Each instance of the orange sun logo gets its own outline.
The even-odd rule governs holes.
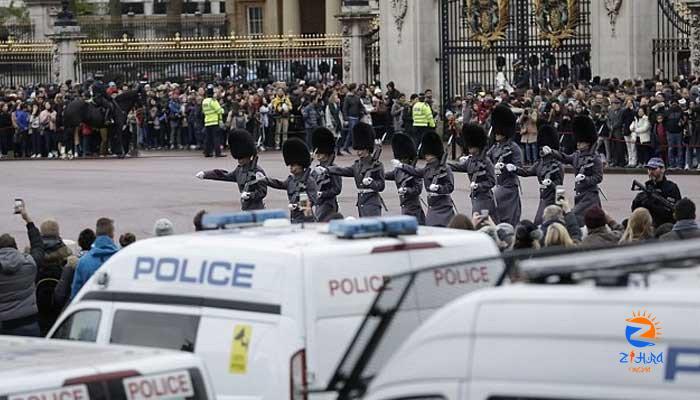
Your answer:
[[[633,346],[640,348],[654,346],[656,341],[661,335],[661,331],[660,322],[650,313],[637,311],[632,313],[632,318],[625,319],[627,323],[625,332],[627,341]]]

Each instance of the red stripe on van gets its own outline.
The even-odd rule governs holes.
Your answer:
[[[416,250],[439,248],[443,247],[439,243],[435,242],[424,242],[420,243],[403,243],[394,245],[380,246],[376,247],[372,249],[371,253],[381,253],[401,251]]]
[[[123,371],[120,371],[108,373],[91,375],[69,379],[64,382],[64,386],[79,384],[83,384],[95,382],[103,382],[113,380],[121,379],[129,377],[137,376],[140,374],[136,371],[132,370],[127,370]]]

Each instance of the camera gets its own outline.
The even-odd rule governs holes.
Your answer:
[[[24,201],[21,199],[15,199],[14,202],[14,214],[21,214],[24,209]]]

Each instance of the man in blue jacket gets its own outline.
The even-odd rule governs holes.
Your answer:
[[[113,221],[107,218],[99,218],[96,224],[96,238],[89,252],[81,257],[76,269],[72,285],[71,296],[72,300],[82,287],[99,268],[114,254],[119,250],[113,240],[114,234],[114,225]]]

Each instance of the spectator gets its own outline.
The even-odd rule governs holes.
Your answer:
[[[287,136],[289,125],[289,120],[292,109],[292,104],[290,98],[285,93],[284,89],[280,88],[277,91],[276,97],[272,101],[273,116],[276,122],[275,146],[275,150],[280,150],[283,142],[287,140]]]
[[[167,219],[163,218],[156,221],[154,225],[153,233],[155,237],[174,235],[174,227],[172,222]]]
[[[467,216],[463,214],[457,214],[449,221],[447,228],[465,230],[473,231],[475,228],[473,223],[471,219]]]
[[[566,202],[562,206],[552,205],[546,207],[543,212],[543,222],[540,229],[545,237],[549,226],[554,223],[559,223],[565,226],[569,235],[576,244],[582,240],[582,233],[575,215],[569,211],[568,202]]]
[[[515,241],[513,247],[514,250],[534,249],[540,249],[540,241],[542,237],[542,233],[530,220],[523,220],[515,227]]]
[[[659,239],[664,235],[672,231],[674,223],[665,223],[655,229],[654,232],[654,237],[655,239]]]
[[[78,239],[78,244],[80,248],[78,256],[79,258],[86,254],[91,248],[96,238],[95,232],[91,228],[86,228],[80,232]]]
[[[620,243],[629,243],[649,240],[654,238],[654,231],[651,213],[645,208],[641,207],[634,210],[627,222],[626,228],[621,238]]]
[[[591,207],[585,214],[584,219],[587,230],[587,236],[582,240],[582,245],[591,246],[603,246],[613,244],[617,244],[621,239],[623,231],[623,227],[615,222],[610,216],[599,207]]]
[[[651,145],[651,125],[647,113],[646,107],[640,107],[637,112],[637,115],[631,127],[630,126],[631,135],[635,135],[640,144],[637,151],[638,159],[638,165],[645,165],[653,156],[653,151]]]
[[[113,240],[114,236],[114,225],[113,221],[107,218],[99,218],[96,223],[96,231],[95,229],[96,238],[90,250],[81,258],[77,266],[71,290],[71,300],[78,293],[83,286],[98,269],[113,255],[119,250]]]
[[[79,261],[78,256],[69,256],[60,278],[53,291],[53,299],[52,304],[54,308],[59,314],[69,302],[71,293],[71,285],[73,281],[76,267]]]
[[[515,240],[515,230],[513,226],[508,223],[501,223],[496,226],[497,243],[501,252],[511,250],[514,244]]]
[[[674,210],[674,215],[676,222],[673,226],[672,230],[659,238],[663,241],[672,240],[682,240],[700,237],[700,229],[695,221],[696,217],[696,208],[694,203],[688,198],[683,198],[676,203]]]
[[[136,241],[136,238],[134,234],[130,232],[121,235],[119,239],[119,243],[122,249],[132,244]]]
[[[311,100],[303,109],[304,128],[306,133],[306,139],[307,146],[312,147],[312,132],[317,128],[323,125],[322,108],[320,104],[320,97],[314,94]]]
[[[63,270],[68,258],[72,253],[70,249],[66,246],[60,236],[59,226],[56,221],[51,219],[43,222],[40,226],[40,231],[44,253],[43,257],[34,259],[37,265],[37,278],[36,299],[39,312],[39,322],[41,334],[45,335],[56,320],[60,310],[56,310],[53,304],[53,295],[55,287],[55,283],[61,278]]]
[[[421,93],[418,96],[418,101],[413,105],[412,114],[414,139],[415,143],[421,143],[423,136],[429,131],[435,128],[435,121],[433,117],[433,113],[431,107],[426,102],[425,94]]]
[[[548,228],[545,235],[544,240],[544,247],[554,247],[558,246],[567,248],[576,246],[574,242],[568,233],[567,229],[562,224],[558,222],[553,222]]]
[[[354,126],[357,124],[364,113],[364,108],[361,100],[356,94],[356,90],[357,86],[353,83],[348,85],[348,92],[343,102],[342,111],[342,115],[344,116],[347,130],[346,140],[342,145],[341,151],[347,154],[351,154],[350,150],[349,150],[352,145],[352,135],[350,134],[353,130]]]
[[[22,219],[25,221],[30,244],[30,255],[23,254],[18,249],[15,239],[9,234],[0,235],[0,334],[6,335],[29,336],[40,336],[40,330],[38,319],[38,311],[35,294],[35,283],[37,268],[35,260],[43,258],[43,246],[40,233],[29,216],[25,208],[21,213]]]

